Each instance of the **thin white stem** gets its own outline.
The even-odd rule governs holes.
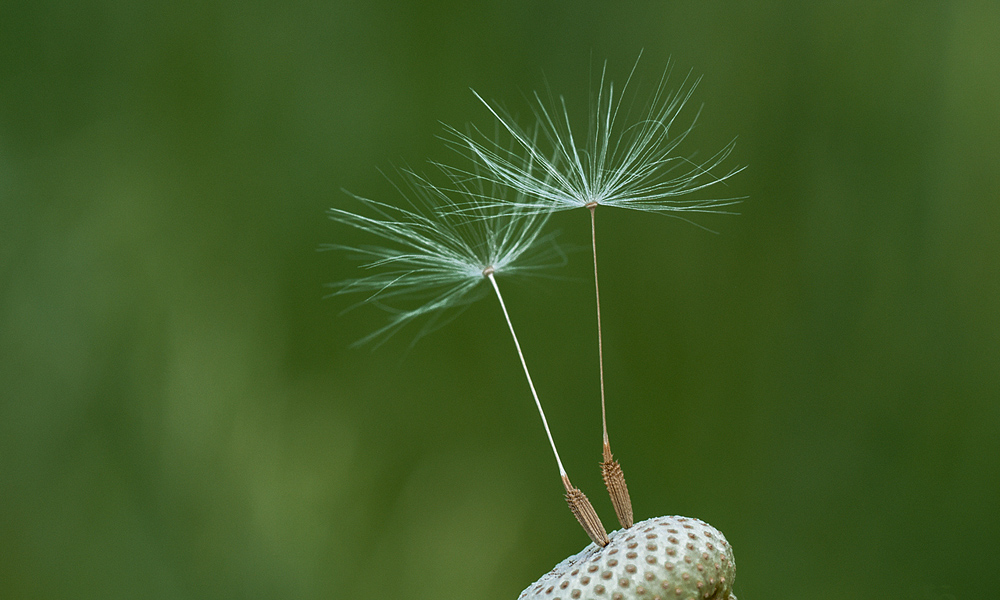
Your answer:
[[[509,328],[530,388],[558,466],[560,474],[565,479],[567,475],[558,453],[543,410],[533,383],[528,370],[518,339],[516,335],[503,299],[493,273],[490,269],[486,274],[496,293]]]
[[[603,350],[601,316],[601,307],[599,291],[596,237],[596,204],[589,206],[591,218],[592,230],[592,242],[594,266],[594,273],[597,320],[600,382],[601,401],[603,440],[605,446],[609,446],[609,439],[607,430],[605,404],[605,390],[603,360]]]

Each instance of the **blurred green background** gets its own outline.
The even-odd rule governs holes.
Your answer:
[[[730,165],[749,165],[725,191],[750,197],[737,216],[696,219],[719,236],[674,219],[608,209],[600,214],[606,364],[612,444],[626,471],[638,518],[675,514],[700,517],[723,530],[736,548],[739,599],[966,598],[987,596],[1000,555],[1000,234],[1000,136],[1000,6],[995,2],[444,1],[414,2],[4,2],[0,27],[0,598],[471,598],[508,599],[588,541],[565,507],[552,458],[495,301],[484,301],[411,348],[412,329],[373,351],[348,346],[385,322],[385,314],[365,308],[340,316],[347,299],[324,299],[323,283],[354,276],[357,265],[318,246],[362,239],[325,218],[324,209],[349,202],[341,188],[380,199],[396,198],[378,169],[452,158],[439,139],[441,124],[493,126],[469,89],[526,112],[523,95],[545,86],[583,103],[601,61],[620,82],[643,49],[637,73],[647,91],[669,59],[706,76],[691,104],[706,107],[684,149],[709,153],[739,135]],[[509,306],[569,472],[610,526],[615,520],[599,480],[600,426],[586,212],[553,218],[571,252],[566,281],[504,281]]]

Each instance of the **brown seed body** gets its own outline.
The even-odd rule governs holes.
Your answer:
[[[564,475],[562,479],[566,492],[566,500],[572,512],[585,531],[594,543],[600,546],[606,546],[609,541],[604,527],[589,500],[583,492],[571,484],[568,477]]]
[[[609,446],[605,444],[604,448],[603,461],[601,465],[603,478],[621,527],[627,529],[633,525],[633,512],[628,490],[622,470],[618,461],[613,458]]]

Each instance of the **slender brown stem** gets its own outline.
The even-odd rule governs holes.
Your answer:
[[[599,369],[601,401],[602,422],[603,438],[604,445],[609,446],[609,441],[607,429],[605,401],[605,390],[603,360],[603,350],[601,316],[601,308],[598,277],[598,271],[596,237],[596,210],[597,204],[595,203],[587,206],[590,210],[592,230],[592,243],[593,253],[596,306],[599,356]]]
[[[592,230],[592,244],[594,264],[595,298],[596,297],[601,405],[603,441],[602,464],[602,475],[618,519],[623,528],[631,527],[633,523],[633,512],[630,498],[622,469],[611,453],[609,438],[607,428],[605,390],[603,362],[603,341],[601,319],[601,307],[599,290],[596,236],[596,202],[587,206],[590,210]]]

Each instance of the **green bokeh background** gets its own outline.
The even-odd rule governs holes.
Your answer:
[[[1000,205],[1000,6],[995,2],[436,1],[428,2],[5,2],[0,19],[0,598],[72,598],[464,598],[508,599],[588,541],[566,510],[551,456],[495,301],[481,302],[413,347],[407,330],[375,351],[348,346],[385,322],[385,314],[364,308],[341,316],[347,301],[325,299],[322,285],[357,273],[345,256],[315,251],[323,243],[362,240],[324,217],[325,208],[349,202],[341,188],[378,198],[394,197],[379,168],[449,159],[439,123],[493,125],[468,88],[525,111],[524,94],[547,85],[581,103],[602,60],[620,81],[643,50],[637,73],[646,90],[669,59],[706,76],[691,104],[706,107],[685,148],[709,153],[738,135],[731,164],[750,166],[726,190],[749,197],[737,216],[697,219],[718,235],[673,219],[609,209],[600,213],[606,363],[613,445],[626,470],[638,518],[674,513],[703,518],[723,530],[736,548],[739,599],[953,599],[991,596],[1000,540]],[[571,255],[561,281],[502,282],[568,471],[610,525],[614,517],[599,480],[600,428],[586,212],[553,218]]]

